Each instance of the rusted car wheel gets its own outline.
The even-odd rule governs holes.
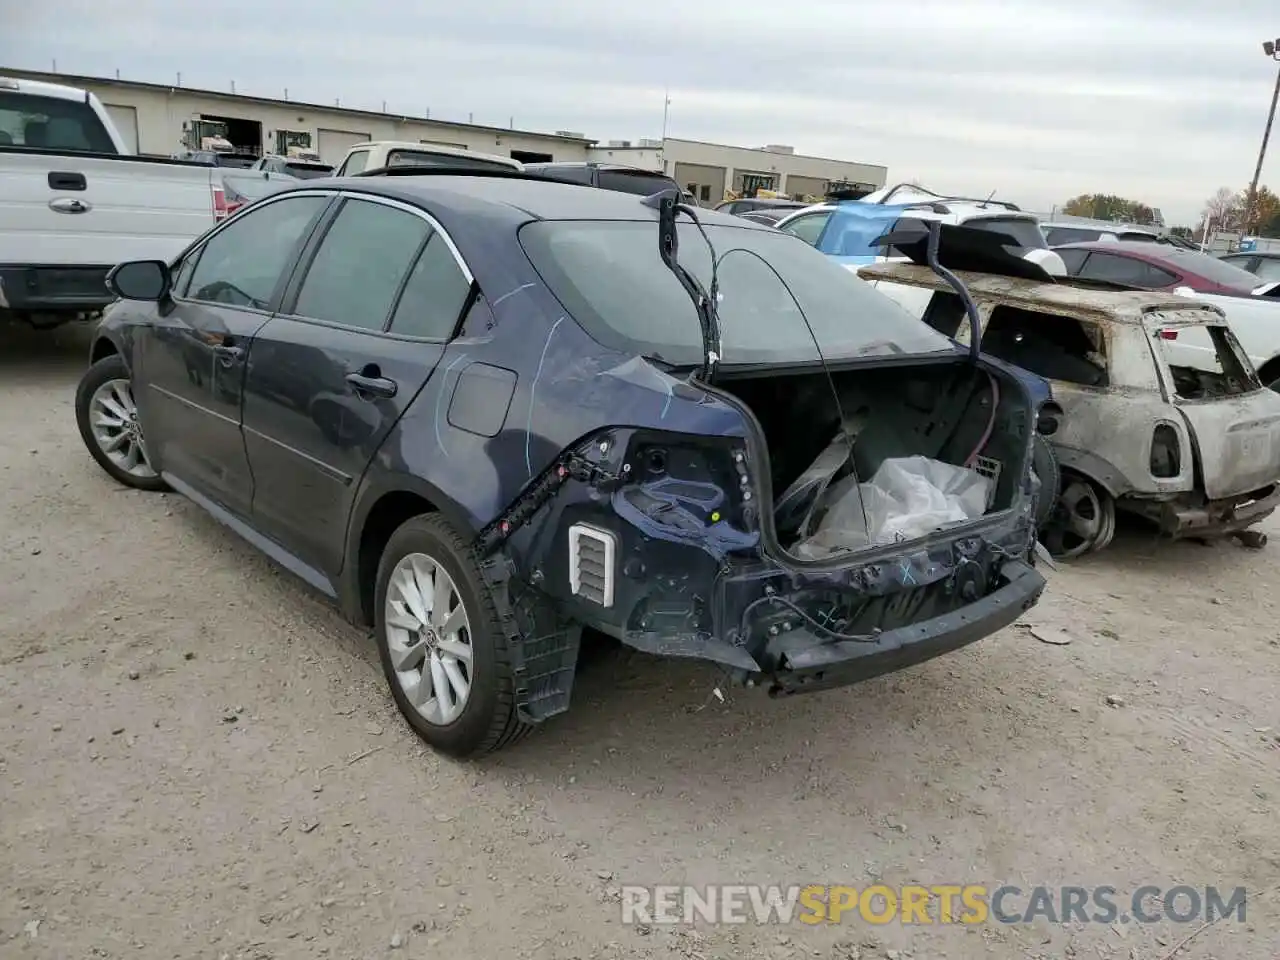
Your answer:
[[[1083,476],[1064,472],[1061,491],[1041,540],[1055,559],[1073,559],[1088,552],[1102,549],[1109,545],[1115,533],[1115,503],[1107,492]]]

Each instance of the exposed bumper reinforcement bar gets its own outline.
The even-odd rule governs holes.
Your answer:
[[[1027,563],[1009,559],[1000,570],[1001,586],[985,597],[949,613],[882,633],[874,642],[829,640],[807,629],[792,630],[770,639],[765,657],[784,666],[772,676],[771,694],[795,694],[844,686],[917,664],[977,641],[1010,624],[1037,601],[1045,586],[1045,579]]]

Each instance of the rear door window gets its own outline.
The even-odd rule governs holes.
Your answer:
[[[800,238],[812,246],[816,246],[819,238],[831,215],[831,211],[823,211],[798,217],[781,227],[782,232],[789,233]]]
[[[1075,276],[1080,275],[1081,269],[1089,255],[1089,251],[1084,249],[1058,249],[1057,252],[1063,261],[1067,271],[1068,275]]]
[[[395,310],[390,329],[392,333],[434,340],[447,340],[452,336],[462,311],[470,296],[471,282],[464,273],[442,235],[434,231],[411,270]]]
[[[348,199],[326,233],[300,287],[292,314],[369,330],[383,331],[402,283],[432,229],[424,219],[406,211],[380,203]]]
[[[1148,289],[1158,289],[1172,285],[1180,278],[1176,275],[1139,259],[1094,251],[1088,258],[1079,274],[1083,278]]]

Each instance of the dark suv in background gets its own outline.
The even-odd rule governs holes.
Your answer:
[[[591,162],[548,162],[544,163],[528,163],[524,165],[525,172],[546,179],[567,183],[590,186],[613,191],[644,196],[650,196],[666,190],[677,189],[687,202],[696,202],[670,176],[656,171],[616,164],[603,164]]]

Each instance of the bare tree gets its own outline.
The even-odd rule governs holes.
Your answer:
[[[1207,222],[1209,230],[1235,231],[1242,228],[1246,213],[1245,208],[1245,199],[1241,194],[1226,187],[1221,187],[1208,199],[1203,210],[1198,232],[1203,233]]]

